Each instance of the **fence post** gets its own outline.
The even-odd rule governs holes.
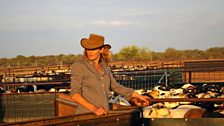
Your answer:
[[[191,83],[192,75],[192,71],[189,71],[189,83]]]

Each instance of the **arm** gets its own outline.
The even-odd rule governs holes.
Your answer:
[[[96,108],[98,107],[96,107],[90,103],[84,98],[79,94],[77,93],[73,95],[72,98],[73,99],[78,103],[91,111],[97,115],[97,116],[107,114],[106,110],[102,107]]]
[[[109,73],[110,77],[111,89],[115,92],[123,96],[127,99],[129,100],[130,99],[132,94],[133,94],[134,90],[132,88],[128,88],[118,83],[113,76],[111,72]]]
[[[123,96],[127,99],[131,101],[132,102],[133,102],[137,105],[142,106],[148,106],[149,104],[149,102],[150,98],[146,96],[143,96],[135,92],[134,91],[133,89],[125,87],[124,86],[119,84],[119,82],[118,84],[110,71],[111,85],[112,90],[118,93]],[[140,101],[140,105],[139,104]]]

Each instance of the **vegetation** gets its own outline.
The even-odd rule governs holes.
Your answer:
[[[152,59],[152,55],[151,50],[150,50],[147,48],[142,48],[135,46],[129,46],[122,48],[119,52],[119,53],[112,55],[113,57],[112,59],[116,61],[135,61],[150,60]]]
[[[120,61],[154,61],[163,60],[167,61],[171,60],[202,59],[223,59],[224,57],[224,47],[213,47],[206,50],[192,49],[194,50],[178,50],[174,48],[168,48],[163,52],[154,52],[147,48],[143,48],[135,46],[126,46],[121,49],[118,53],[112,54],[112,60],[113,62]],[[81,55],[69,54],[67,55],[62,54],[58,55],[38,56],[32,56],[26,57],[22,55],[18,55],[14,58],[0,58],[0,67],[12,67],[31,66],[41,66],[54,65],[67,64],[71,64],[76,60],[81,57]]]

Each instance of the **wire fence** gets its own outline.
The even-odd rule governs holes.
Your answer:
[[[55,102],[56,94],[54,93],[25,93],[23,94],[8,94],[0,95],[0,122],[18,122],[38,119],[42,119],[55,117]]]
[[[167,85],[168,83],[167,74],[166,70],[147,70],[145,71],[139,71],[121,72],[114,72],[113,74],[115,78],[117,81],[118,82],[126,87],[132,88],[137,90],[140,89],[148,90],[153,88],[155,85],[160,84],[162,83]]]

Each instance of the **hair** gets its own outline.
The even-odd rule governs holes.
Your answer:
[[[104,48],[102,54],[101,52],[101,57],[100,61],[105,61],[103,62],[109,63],[111,58],[110,50],[108,48],[102,47],[100,49]],[[83,54],[82,58],[87,59],[88,58],[87,54],[87,50],[85,49],[83,53]]]
[[[109,63],[111,59],[111,54],[109,49],[108,48],[104,48],[103,52],[101,54],[102,58],[104,59],[106,63]]]

